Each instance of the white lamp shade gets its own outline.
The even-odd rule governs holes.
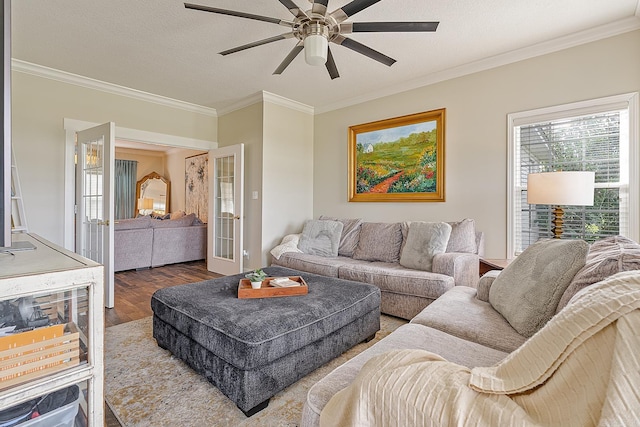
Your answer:
[[[594,191],[595,173],[584,171],[563,171],[557,172],[536,173],[528,175],[527,190],[527,202],[530,204],[565,205],[590,206],[594,204]]]
[[[328,39],[322,35],[312,35],[307,36],[304,40],[305,61],[310,65],[317,66],[325,64],[327,60],[328,44]]]

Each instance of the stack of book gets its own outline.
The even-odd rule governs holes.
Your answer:
[[[300,286],[300,283],[296,281],[292,280],[287,277],[275,277],[277,278],[273,278],[270,282],[270,285],[276,287],[287,287]]]

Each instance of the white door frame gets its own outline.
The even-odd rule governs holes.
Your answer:
[[[101,124],[66,118],[64,118],[64,128],[66,136],[65,143],[65,157],[64,162],[65,166],[64,179],[65,184],[64,207],[64,222],[63,227],[64,247],[69,250],[74,251],[75,245],[75,149],[76,132],[96,126]],[[219,147],[217,142],[190,138],[120,127],[116,124],[115,135],[116,139],[189,149],[208,151]]]
[[[244,201],[244,144],[237,144],[209,151],[208,172],[209,180],[208,223],[207,232],[208,236],[207,255],[207,270],[226,275],[237,274],[243,272],[243,245]],[[216,185],[219,174],[216,165],[216,160],[220,158],[228,158],[233,157],[233,211],[230,219],[228,215],[218,223],[216,216],[220,210],[217,203],[221,203],[220,188]],[[217,229],[223,220],[228,227],[229,220],[232,224],[233,244],[232,256],[217,256],[216,252],[219,242],[218,237],[222,231]],[[222,240],[228,241],[226,236]],[[226,228],[227,235],[230,229]]]

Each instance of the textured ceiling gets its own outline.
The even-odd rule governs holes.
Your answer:
[[[12,3],[12,56],[16,59],[195,104],[222,110],[242,99],[264,90],[324,110],[347,104],[351,101],[410,87],[414,83],[492,58],[509,56],[533,47],[574,38],[584,40],[640,27],[639,0],[383,0],[351,17],[348,21],[441,21],[436,33],[358,33],[350,37],[396,59],[398,63],[388,67],[340,46],[330,45],[341,77],[332,81],[324,67],[307,66],[302,53],[280,76],[271,74],[296,43],[293,39],[280,41],[223,57],[216,52],[286,32],[285,26],[185,9],[181,0],[21,0]],[[189,0],[193,3],[292,20],[292,16],[278,0]],[[329,12],[346,4],[346,0],[329,0]],[[303,9],[310,9],[309,0],[293,0]]]

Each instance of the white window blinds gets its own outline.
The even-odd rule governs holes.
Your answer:
[[[592,242],[603,237],[615,235],[631,236],[629,219],[631,214],[630,191],[630,169],[632,161],[630,157],[629,112],[628,103],[595,103],[588,108],[566,108],[556,107],[554,111],[542,114],[538,111],[533,114],[519,113],[517,117],[510,117],[510,132],[512,132],[511,183],[510,217],[511,235],[510,256],[516,255],[538,239],[553,237],[553,206],[527,204],[527,177],[529,173],[557,171],[595,171],[594,206],[564,206],[563,238],[579,238]],[[633,167],[637,168],[638,159],[633,159]]]

